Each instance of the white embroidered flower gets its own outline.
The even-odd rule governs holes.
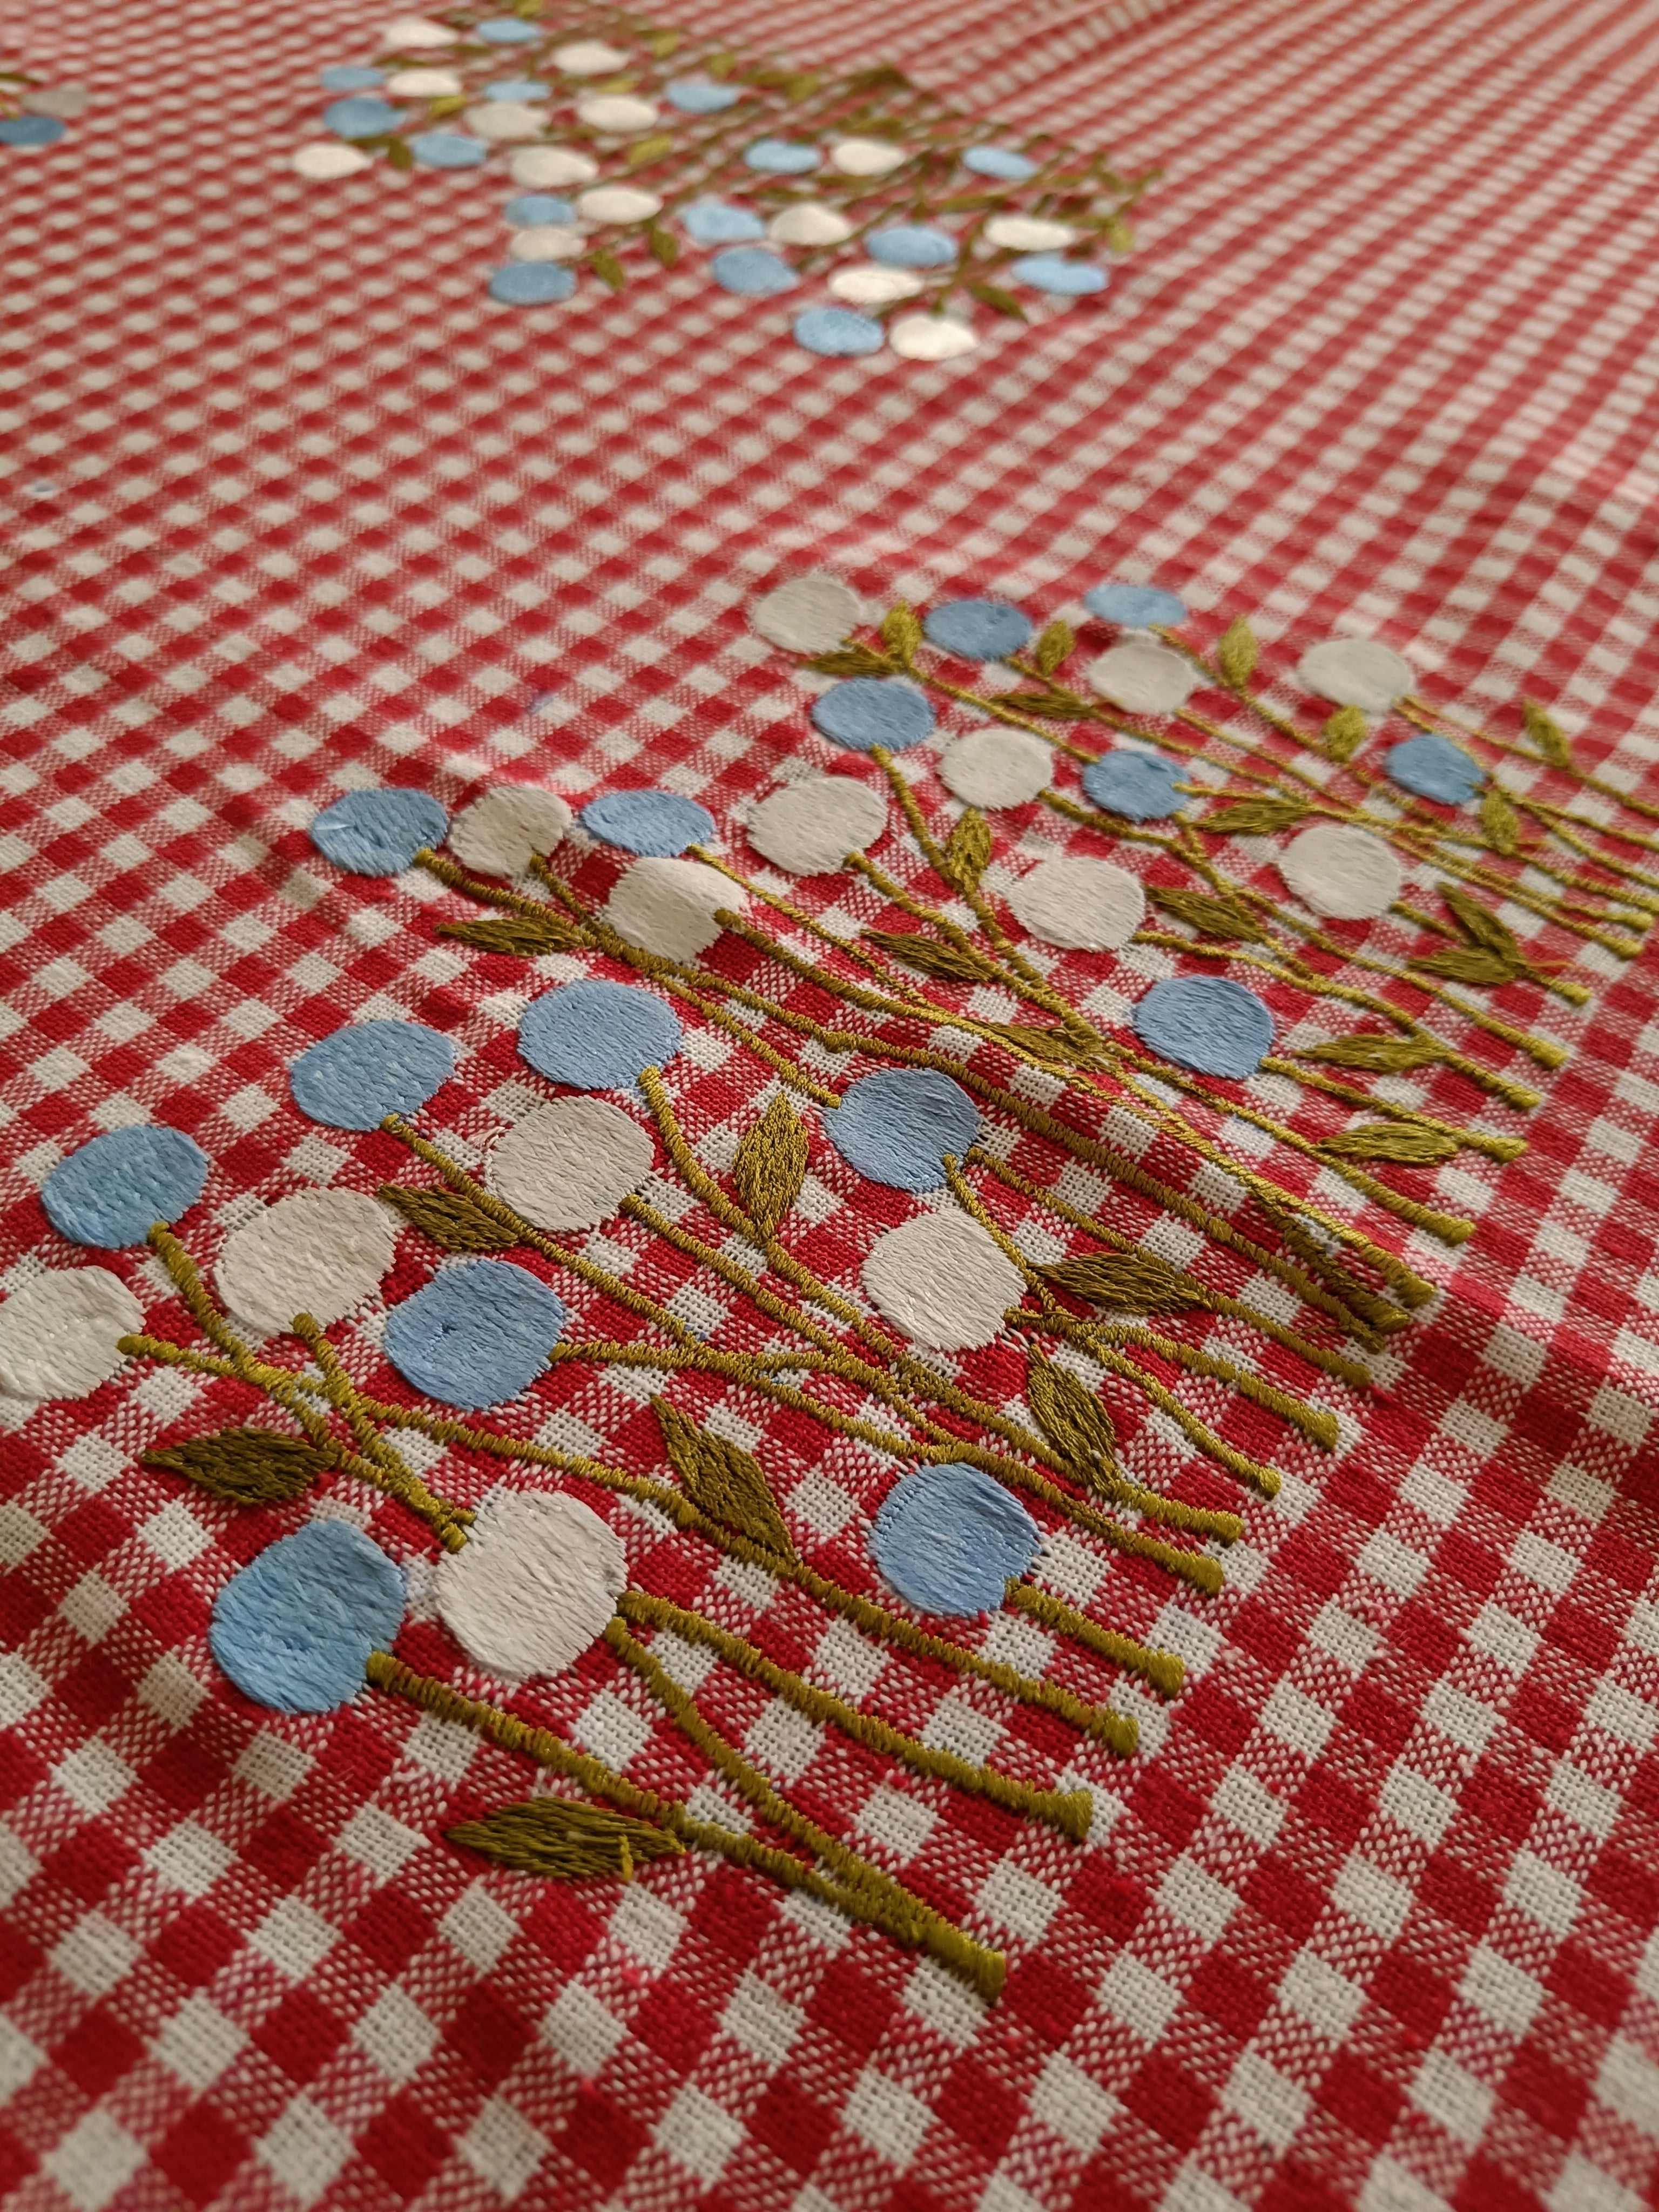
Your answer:
[[[746,899],[741,888],[720,872],[696,860],[649,857],[636,860],[614,886],[604,911],[604,920],[629,943],[676,961],[690,961],[715,943],[721,933],[714,915],[721,908],[742,913]]]
[[[1387,713],[1398,699],[1415,690],[1417,679],[1410,663],[1382,641],[1347,636],[1312,646],[1302,655],[1297,670],[1298,678],[1308,690],[1337,705],[1356,707],[1370,713]]]
[[[889,341],[895,353],[904,358],[925,361],[940,361],[962,356],[978,348],[979,337],[969,325],[949,315],[915,314],[898,319],[889,329]]]
[[[522,148],[512,155],[508,167],[514,183],[527,188],[559,187],[586,183],[599,175],[599,166],[590,156],[577,150],[556,147],[538,146]]]
[[[817,246],[841,243],[852,235],[852,225],[837,211],[819,203],[804,202],[787,209],[773,218],[768,226],[769,235],[776,242],[793,245]]]
[[[453,70],[417,68],[397,72],[387,79],[383,88],[386,94],[394,98],[434,98],[459,95],[465,89],[461,78]]]
[[[292,167],[296,174],[311,180],[335,180],[357,173],[373,165],[373,157],[358,147],[329,141],[301,145],[292,155]]]
[[[658,119],[659,110],[654,103],[629,94],[585,95],[577,103],[577,117],[585,126],[600,132],[617,135],[630,135],[650,128]]]
[[[625,1553],[612,1529],[586,1506],[567,1495],[497,1488],[485,1501],[462,1549],[442,1558],[434,1577],[434,1593],[441,1619],[473,1661],[506,1683],[557,1673],[570,1666],[603,1632],[628,1582]]]
[[[1071,226],[1043,219],[1011,215],[994,216],[987,222],[984,236],[994,246],[1024,252],[1058,251],[1072,245],[1078,234]]]
[[[629,57],[623,52],[597,40],[568,43],[554,49],[551,58],[554,64],[563,73],[572,76],[602,76],[623,68]]]
[[[602,185],[581,193],[577,201],[577,211],[584,222],[594,224],[625,224],[649,220],[659,212],[663,203],[659,195],[639,188],[620,185]]]
[[[395,52],[411,52],[448,46],[455,42],[460,33],[447,26],[424,18],[407,17],[398,19],[386,26],[379,36],[382,49]]]
[[[906,149],[883,141],[865,137],[848,137],[833,143],[830,149],[830,164],[843,173],[857,176],[872,176],[884,174],[902,165],[908,157]]]
[[[57,1272],[22,1285],[0,1305],[0,1390],[36,1400],[84,1397],[113,1375],[123,1362],[118,1340],[143,1328],[143,1310],[125,1283],[106,1268],[87,1267]]]
[[[534,139],[539,136],[548,119],[546,111],[514,100],[490,100],[466,108],[461,118],[473,135],[493,143],[508,143]]]
[[[215,1273],[216,1284],[228,1310],[263,1334],[286,1331],[301,1311],[325,1328],[373,1297],[396,1256],[393,1235],[386,1213],[370,1195],[346,1189],[301,1191],[280,1200],[232,1233],[224,1244]]]

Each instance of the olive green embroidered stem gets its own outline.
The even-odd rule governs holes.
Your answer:
[[[1516,1136],[1502,1136],[1441,1121],[1419,1110],[1401,1105],[1270,1054],[1261,1062],[1261,1072],[1273,1074],[1297,1073],[1297,1079],[1312,1088],[1396,1122],[1411,1125],[1449,1139],[1462,1148],[1473,1150],[1503,1163],[1519,1157],[1529,1149],[1528,1139]]]
[[[653,1321],[682,1342],[696,1342],[694,1332],[669,1309],[633,1290],[618,1277],[543,1234],[468,1175],[461,1167],[395,1114],[386,1115],[380,1126],[437,1170],[452,1187],[472,1200],[504,1227],[513,1230],[517,1242],[538,1251],[642,1318]]]
[[[1048,1137],[1227,1246],[1241,1251],[1365,1342],[1367,1331],[1345,1301],[1328,1302],[1327,1294],[1301,1269],[1239,1234],[1231,1224],[1096,1139],[1087,1137],[957,1060],[929,1048],[902,1046],[884,1038],[834,1029],[718,975],[682,969],[707,992],[719,991],[836,1051],[860,1052],[907,1065],[933,1066],[948,1074],[1037,1133]],[[1302,1207],[1306,1201],[1267,1182],[1192,1133],[1202,1153],[1259,1196],[1265,1191],[1282,1206]],[[769,939],[760,939],[760,949],[834,994],[856,1000],[856,988],[804,961]],[[584,912],[573,895],[538,858],[536,870],[573,914]],[[628,948],[633,963],[665,982],[669,963]],[[1139,1115],[1154,1127],[1188,1131],[1190,1127],[1160,1104],[1152,1116]],[[1316,1211],[1316,1219],[1370,1254],[1378,1250],[1368,1240]],[[939,1020],[959,1021],[949,1008],[937,1008]],[[1386,1264],[1398,1270],[1404,1264],[1385,1254]],[[696,995],[690,1001],[708,1012],[707,1000]],[[1103,1096],[1085,1083],[1077,1086],[1093,1097]],[[1133,1114],[1138,1110],[1127,1098],[1120,1102]]]
[[[871,1917],[904,1948],[924,1949],[991,2001],[1000,1993],[1007,1972],[1006,1958],[975,1943],[897,1881],[824,1831],[792,1804],[713,1727],[649,1651],[635,1639],[618,1619],[612,1619],[605,1638],[623,1662],[634,1669],[686,1736],[733,1790],[746,1799],[769,1826],[790,1837],[836,1873],[847,1892],[863,1896],[872,1907]]]
[[[309,1314],[296,1315],[293,1332],[306,1344],[322,1376],[328,1401],[345,1419],[363,1458],[384,1470],[386,1487],[428,1520],[447,1550],[458,1551],[466,1540],[465,1529],[476,1516],[469,1510],[453,1508],[433,1497],[400,1455],[389,1446],[366,1412],[330,1340]]]
[[[284,1370],[265,1367],[233,1330],[211,1300],[187,1251],[163,1223],[154,1224],[147,1239],[157,1253],[204,1334],[222,1352],[234,1375],[265,1392],[295,1419],[314,1446],[326,1452],[338,1468],[392,1496],[428,1522],[447,1549],[458,1550],[465,1540],[464,1522],[471,1517],[448,1501],[437,1498],[399,1462],[396,1468],[346,1448],[331,1434],[325,1419],[307,1399],[298,1379]],[[152,1340],[136,1336],[121,1341],[149,1346]]]
[[[994,909],[974,881],[953,874],[946,854],[930,831],[912,791],[887,747],[878,745],[871,748],[871,757],[881,767],[916,842],[939,879],[958,893],[975,914],[988,939],[1008,967],[1035,988],[1053,996],[1046,979],[1023,955],[1005,933]],[[1069,1016],[1075,1012],[1060,1000],[1059,1004]]]
[[[513,1437],[410,1406],[399,1406],[359,1395],[362,1411],[378,1423],[427,1435],[436,1442],[581,1477],[653,1508],[682,1530],[700,1534],[733,1558],[794,1583],[820,1604],[897,1648],[983,1680],[1018,1701],[1051,1711],[1083,1733],[1112,1741],[1121,1727],[1119,1717],[1085,1703],[1058,1686],[1032,1678],[921,1630],[909,1621],[818,1574],[800,1560],[786,1560],[708,1516],[676,1488],[529,1440]],[[246,1364],[149,1336],[133,1335],[119,1340],[119,1348],[128,1356],[149,1358],[208,1376],[245,1381],[272,1395],[289,1388],[320,1395],[321,1382],[254,1360]],[[350,1467],[352,1458],[325,1434],[320,1446],[333,1463]],[[441,1500],[458,1519],[465,1510]]]
[[[1316,1343],[1255,1309],[1188,1277],[1198,1302],[1209,1312],[1239,1319],[1319,1369],[1362,1389],[1370,1386],[1368,1370],[1337,1352]],[[977,1146],[965,1158],[965,1164],[981,1166],[1009,1188],[1124,1254],[1133,1254],[1139,1249],[1133,1240],[1058,1197],[1054,1192],[1036,1183]]]
[[[972,1763],[927,1745],[839,1698],[769,1659],[761,1650],[702,1615],[643,1592],[629,1590],[619,1598],[617,1610],[628,1622],[664,1628],[715,1652],[728,1664],[821,1726],[832,1724],[856,1741],[926,1775],[987,1799],[1007,1810],[1045,1822],[1077,1843],[1086,1840],[1092,1820],[1093,1801],[1088,1790],[1042,1790],[983,1763]]]
[[[1091,1621],[1046,1591],[1024,1583],[1011,1581],[1006,1587],[1006,1601],[1011,1609],[1022,1612],[1066,1635],[1115,1664],[1142,1675],[1167,1700],[1179,1695],[1184,1685],[1184,1661],[1174,1651],[1151,1650]]]
[[[953,1194],[967,1212],[994,1240],[1044,1309],[1039,1316],[1014,1308],[1005,1317],[1010,1326],[1023,1328],[1046,1328],[1083,1345],[1101,1364],[1133,1384],[1180,1426],[1196,1448],[1266,1498],[1276,1495],[1282,1483],[1278,1473],[1236,1450],[1183,1407],[1160,1382],[1061,1310],[1047,1285],[967,1182],[952,1155],[945,1155],[945,1167]],[[1191,1353],[1195,1361],[1206,1355]]]
[[[695,1817],[681,1805],[629,1783],[603,1763],[575,1750],[557,1736],[496,1708],[469,1698],[433,1677],[421,1675],[383,1652],[371,1653],[365,1669],[370,1683],[449,1722],[469,1728],[486,1739],[579,1783],[591,1795],[655,1823],[680,1841],[724,1856],[735,1864],[767,1875],[784,1887],[805,1891],[853,1918],[884,1927],[882,1902],[864,1891],[826,1879],[788,1851],[763,1844],[752,1837]]]

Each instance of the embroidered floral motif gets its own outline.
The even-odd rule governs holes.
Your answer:
[[[526,307],[570,300],[586,277],[615,292],[651,270],[707,253],[707,276],[722,291],[759,301],[795,295],[790,326],[799,346],[842,357],[890,350],[908,360],[942,361],[979,343],[974,311],[1025,321],[1041,302],[1060,310],[1107,289],[1112,260],[1132,248],[1128,215],[1157,173],[1127,179],[1100,155],[1030,132],[1015,146],[996,143],[995,126],[956,112],[885,64],[833,76],[747,58],[719,39],[655,27],[617,9],[520,0],[510,15],[469,7],[392,24],[375,62],[324,68],[325,139],[305,142],[293,155],[300,175],[331,182],[386,164],[467,172],[499,163],[519,189],[503,205],[505,258],[486,279],[492,299]]]
[[[35,150],[52,146],[64,138],[69,123],[81,118],[89,103],[86,88],[77,84],[48,85],[21,68],[0,65],[0,148]]]

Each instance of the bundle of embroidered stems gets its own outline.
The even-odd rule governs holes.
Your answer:
[[[1146,586],[1103,585],[1085,603],[1121,635],[1071,679],[1075,635],[998,600],[891,608],[872,625],[846,585],[821,574],[783,586],[750,610],[755,629],[822,679],[810,711],[818,733],[872,765],[784,782],[746,820],[765,881],[716,853],[713,817],[672,792],[613,791],[572,813],[552,791],[496,785],[455,818],[419,791],[352,792],[313,825],[322,854],[360,876],[420,868],[490,912],[436,926],[484,960],[553,959],[564,979],[529,1002],[518,1027],[522,1064],[553,1087],[496,1139],[478,1174],[413,1122],[456,1069],[452,1041],[418,1024],[374,1020],[336,1031],[291,1066],[295,1104],[325,1127],[387,1133],[434,1180],[293,1194],[224,1239],[211,1294],[170,1228],[205,1189],[210,1163],[177,1130],[118,1130],[71,1155],[43,1194],[53,1225],[82,1245],[153,1245],[200,1343],[150,1332],[127,1285],[98,1267],[54,1273],[0,1308],[0,1382],[37,1396],[83,1395],[131,1354],[258,1392],[289,1426],[233,1426],[146,1455],[234,1505],[279,1509],[330,1474],[374,1485],[427,1523],[440,1549],[429,1601],[470,1662],[505,1691],[568,1669],[601,1638],[775,1844],[638,1784],[555,1732],[392,1657],[409,1599],[388,1554],[346,1521],[319,1518],[268,1547],[219,1594],[213,1650],[246,1694],[288,1711],[330,1711],[372,1684],[476,1729],[604,1802],[538,1795],[451,1831],[455,1842],[544,1876],[619,1876],[687,1844],[725,1854],[933,1954],[993,1996],[1005,1964],[927,1899],[809,1818],[708,1720],[674,1665],[694,1645],[811,1719],[913,1771],[1085,1841],[1092,1797],[933,1747],[824,1689],[702,1613],[636,1587],[612,1526],[567,1492],[495,1488],[474,1510],[429,1490],[410,1454],[502,1464],[612,1497],[799,1593],[890,1652],[975,1680],[1121,1755],[1136,1748],[1133,1716],[921,1624],[1013,1612],[1103,1668],[1177,1695],[1182,1662],[1115,1631],[1040,1584],[1055,1533],[1213,1595],[1242,1516],[1212,1497],[1219,1478],[1271,1498],[1280,1474],[1223,1432],[1239,1398],[1285,1453],[1338,1447],[1341,1395],[1435,1285],[1378,1237],[1390,1215],[1431,1246],[1462,1242],[1474,1224],[1384,1182],[1374,1169],[1514,1156],[1524,1139],[1425,1113],[1408,1079],[1425,1070],[1519,1114],[1540,1097],[1492,1055],[1559,1066],[1565,1049],[1467,998],[1481,987],[1585,1003],[1562,955],[1629,957],[1655,913],[1659,879],[1620,853],[1656,849],[1618,811],[1653,811],[1576,766],[1556,722],[1528,703],[1518,740],[1490,736],[1426,705],[1401,657],[1373,640],[1334,639],[1303,654],[1298,680],[1334,709],[1313,733],[1257,694],[1255,640],[1235,622],[1208,659],[1183,639],[1181,602]],[[514,1400],[551,1365],[649,1376],[665,1469],[650,1475],[363,1389],[326,1329],[375,1296],[394,1259],[386,1207],[447,1252],[470,1255],[386,1310],[382,1354],[421,1398],[470,1413]],[[868,1534],[880,1600],[800,1558],[775,1479],[710,1416],[709,1391],[738,1393],[901,1466]],[[668,1080],[690,1021],[752,1055],[770,1095],[718,1166],[690,1135]],[[826,1145],[854,1175],[919,1202],[865,1252],[854,1290],[804,1256]],[[734,1297],[765,1347],[724,1349],[682,1299],[640,1288],[599,1229],[621,1218]],[[1120,856],[1067,849],[1018,872],[991,818],[1029,827],[1043,810]],[[936,767],[955,817],[932,821],[900,761],[934,733],[937,697],[960,725]],[[574,1339],[564,1297],[515,1250],[637,1334]],[[1367,1026],[1275,1051],[1285,1001]],[[1325,1118],[1375,1117],[1314,1134],[1267,1108],[1299,1085]],[[1076,956],[1111,953],[1131,977],[1165,969],[1130,1006]],[[971,1358],[1015,1345],[1024,1363],[1018,1399]],[[1300,1185],[1251,1164],[1264,1136],[1306,1176]],[[249,1338],[294,1334],[308,1364],[279,1364]],[[1315,1194],[1329,1179],[1372,1223],[1344,1219]],[[1491,901],[1554,933],[1527,945]],[[1128,741],[1100,751],[1072,734],[1102,724]],[[1438,915],[1406,898],[1408,874],[1440,898]],[[1224,726],[1188,705],[1200,689],[1219,696]]]
[[[293,155],[298,174],[326,182],[360,173],[377,163],[469,173],[502,154],[519,191],[505,204],[508,258],[489,275],[489,295],[504,305],[544,306],[574,296],[584,273],[611,290],[704,251],[712,283],[740,298],[777,300],[823,279],[824,298],[795,307],[795,342],[825,356],[895,353],[932,362],[974,349],[974,308],[1023,322],[1041,301],[1060,308],[1105,292],[1111,270],[1098,256],[1130,251],[1128,214],[1158,173],[1125,179],[1109,163],[1036,131],[1003,143],[994,125],[961,115],[890,67],[876,64],[832,77],[744,57],[718,39],[667,29],[617,8],[552,9],[522,0],[508,15],[465,9],[389,24],[376,62],[324,68],[325,139],[305,142]]]

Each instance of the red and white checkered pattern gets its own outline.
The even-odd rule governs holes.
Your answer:
[[[257,1200],[307,1182],[370,1188],[408,1164],[389,1140],[319,1132],[288,1103],[284,1064],[349,1015],[404,1013],[456,1034],[463,1067],[433,1112],[463,1158],[532,1090],[511,1034],[537,974],[433,940],[435,886],[340,878],[309,848],[303,825],[339,789],[404,781],[458,804],[490,775],[665,784],[703,799],[741,861],[740,808],[789,763],[824,760],[797,684],[738,611],[770,580],[828,561],[875,597],[997,591],[1048,615],[1133,563],[1186,592],[1204,633],[1246,611],[1279,679],[1304,645],[1349,623],[1389,636],[1440,697],[1510,727],[1524,688],[1622,779],[1652,760],[1651,391],[1659,93],[1652,0],[1190,0],[1172,9],[710,5],[697,20],[811,60],[894,57],[947,93],[1169,168],[1110,297],[939,366],[805,356],[778,309],[714,295],[692,265],[610,301],[527,313],[487,303],[500,179],[425,174],[302,185],[286,154],[316,112],[315,67],[368,55],[376,11],[295,0],[277,14],[117,0],[94,14],[24,13],[3,43],[97,104],[49,154],[0,154],[6,202],[0,679],[7,1289],[83,1255],[46,1231],[35,1192],[56,1158],[99,1130],[149,1116],[190,1129],[216,1163],[191,1241],[203,1258]],[[204,2206],[702,2207],[708,2212],[1635,2210],[1659,2185],[1655,1531],[1644,1450],[1659,1389],[1659,1199],[1644,1158],[1659,1091],[1651,963],[1613,973],[1585,1018],[1517,986],[1500,1003],[1575,1046],[1516,1164],[1400,1171],[1400,1185],[1481,1221],[1461,1252],[1407,1242],[1447,1294],[1376,1366],[1334,1461],[1206,1385],[1182,1395],[1288,1471],[1276,1504],[1250,1504],[1220,1600],[1062,1542],[1044,1572],[1073,1602],[1188,1656],[1189,1689],[1169,1709],[1011,1617],[987,1645],[1139,1715],[1144,1753],[1118,1763],[1041,1717],[830,1630],[816,1609],[602,1495],[641,1582],[752,1632],[781,1660],[954,1749],[1097,1790],[1102,1813],[1085,1852],[820,1736],[716,1667],[699,1694],[804,1804],[1013,1958],[993,2011],[877,1936],[699,1856],[655,1867],[623,1891],[538,1885],[453,1850],[442,1829],[526,1790],[526,1765],[381,1696],[323,1723],[262,1715],[216,1677],[204,1638],[213,1592],[305,1508],[234,1516],[136,1463],[144,1444],[249,1416],[246,1393],[137,1367],[86,1403],[11,1415],[3,1459],[4,2186],[27,2212]],[[675,1395],[763,1455],[810,1557],[872,1589],[862,1531],[891,1462],[683,1377]],[[518,1701],[649,1783],[732,1811],[633,1684],[600,1657]],[[561,1367],[507,1419],[565,1446],[660,1470],[644,1385]],[[670,1074],[692,1139],[718,1168],[755,1109],[758,1069],[720,1035],[694,1030]],[[803,1249],[843,1284],[881,1222],[908,1212],[816,1142]],[[755,1324],[635,1231],[609,1230],[606,1262],[738,1345]],[[1184,1496],[1236,1504],[1232,1491],[1118,1400],[1130,1450]],[[429,1548],[402,1510],[341,1484],[330,1498],[411,1564]],[[402,1656],[481,1690],[422,1607],[419,1572]],[[1460,1118],[1519,1125],[1443,1073],[1410,1094]],[[158,1326],[186,1327],[151,1262],[118,1257]],[[1000,817],[1000,859],[1051,848],[1056,822]],[[1012,1401],[1020,1368],[1001,1348],[965,1364],[976,1389]],[[431,1480],[473,1498],[489,1470],[430,1454]],[[1297,1364],[1221,1323],[1215,1340],[1291,1380]],[[1326,1182],[1329,1202],[1397,1244],[1399,1224]],[[404,1296],[432,1263],[411,1232],[386,1295]],[[1134,966],[1080,957],[1065,973],[1109,990]],[[353,1370],[397,1395],[367,1325]],[[627,1332],[577,1291],[579,1333]],[[1041,1230],[992,1194],[1039,1257]]]

